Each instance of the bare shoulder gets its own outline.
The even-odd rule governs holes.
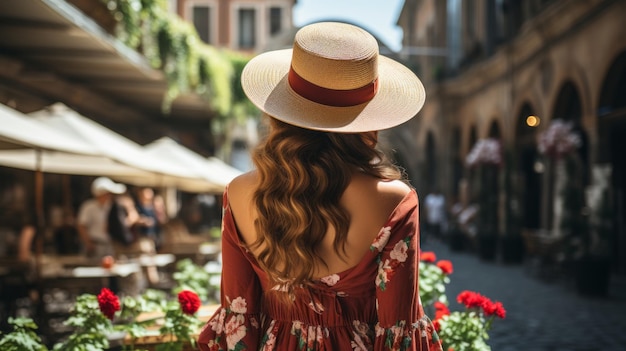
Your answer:
[[[409,185],[402,181],[398,180],[392,180],[388,181],[384,180],[380,180],[378,183],[378,190],[382,196],[389,197],[398,201],[398,202],[402,200],[412,189]]]
[[[235,224],[239,233],[245,242],[249,244],[256,240],[254,225],[254,219],[256,215],[253,204],[253,199],[254,193],[258,185],[258,177],[257,172],[253,171],[240,175],[232,180],[228,187],[228,201]]]
[[[385,219],[384,215],[389,213],[394,210],[397,206],[407,195],[413,189],[401,180],[383,180],[365,175],[356,175],[352,180],[343,197],[344,203],[348,208],[352,207],[358,210],[382,214]]]
[[[228,197],[231,207],[239,208],[246,205],[252,197],[255,190],[258,185],[258,176],[256,171],[251,171],[240,175],[233,179],[230,183],[228,187]]]

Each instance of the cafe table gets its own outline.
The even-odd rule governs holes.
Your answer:
[[[100,261],[78,256],[48,256],[42,258],[40,269],[40,276],[43,288],[47,290],[52,289],[66,289],[75,294],[88,293],[98,293],[103,286],[115,291],[118,290],[118,280],[129,276],[134,273],[140,272],[141,268],[140,264],[136,262],[117,262],[108,267],[103,267]]]

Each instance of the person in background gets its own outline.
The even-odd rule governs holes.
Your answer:
[[[426,213],[426,234],[432,238],[441,239],[442,231],[444,228],[446,221],[446,202],[444,196],[436,185],[432,192],[426,195],[424,201]]]
[[[143,187],[137,190],[136,202],[135,207],[138,214],[138,219],[134,224],[137,235],[141,238],[145,238],[151,240],[155,248],[158,249],[162,243],[162,237],[161,226],[166,223],[167,219],[163,206],[163,202],[159,198],[155,196],[153,188]]]
[[[155,254],[162,243],[162,235],[161,226],[165,223],[167,219],[161,198],[155,196],[153,189],[146,187],[142,187],[137,190],[136,195],[135,208],[138,218],[133,225],[133,231],[136,236],[136,242],[133,246],[137,254]],[[150,284],[157,284],[159,281],[158,271],[156,266],[145,266],[145,273]]]
[[[379,131],[399,125],[413,118],[423,105],[425,93],[422,83],[407,67],[378,54],[377,40],[363,29],[349,24],[324,22],[304,26],[296,33],[293,49],[266,52],[250,60],[242,72],[241,84],[248,98],[261,110],[269,124],[269,133],[252,155],[256,169],[235,178],[225,190],[223,200],[221,304],[199,334],[198,345],[201,350],[370,350],[441,351],[441,345],[433,324],[425,314],[419,297],[419,215],[417,194],[399,169],[377,148]]]
[[[27,194],[24,188],[21,184],[13,184],[7,186],[1,191],[0,198],[0,257],[9,257],[17,259],[21,263],[28,263],[33,257],[35,250],[36,222],[36,215],[34,207],[27,199]]]
[[[123,194],[126,190],[126,186],[122,184],[116,183],[106,177],[99,177],[94,180],[91,185],[91,191],[93,198],[87,200],[80,206],[77,217],[77,228],[83,245],[84,253],[90,257],[98,258],[99,259],[105,256],[111,256],[115,255],[115,251],[111,237],[108,231],[108,218],[114,195],[119,194]]]

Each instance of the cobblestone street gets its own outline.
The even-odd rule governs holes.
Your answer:
[[[626,351],[626,284],[621,280],[613,279],[609,298],[591,298],[580,296],[570,284],[564,281],[544,282],[527,274],[523,265],[507,265],[497,262],[483,262],[475,254],[468,252],[451,252],[445,244],[434,240],[422,244],[422,251],[434,251],[439,259],[450,259],[455,266],[447,292],[452,310],[462,308],[456,301],[457,294],[464,290],[476,291],[491,298],[502,302],[507,311],[506,319],[494,321],[488,342],[494,351]]]

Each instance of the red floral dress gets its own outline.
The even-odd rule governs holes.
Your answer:
[[[371,245],[370,250],[357,265],[345,271],[330,275],[316,281],[311,289],[296,289],[294,306],[286,307],[271,294],[263,294],[266,290],[285,288],[280,286],[269,286],[266,273],[260,268],[254,257],[240,241],[225,191],[222,242],[223,269],[221,288],[221,306],[202,329],[198,341],[201,350],[307,350],[351,350],[355,351],[372,350],[404,350],[441,351],[441,345],[430,319],[424,314],[419,297],[418,284],[419,238],[418,200],[415,191],[411,191],[397,206]]]

